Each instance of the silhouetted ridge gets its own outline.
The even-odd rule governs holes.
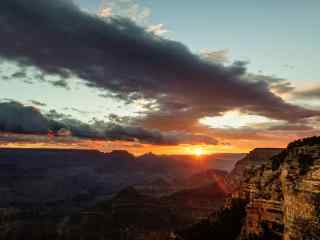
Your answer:
[[[123,150],[113,150],[112,152],[108,153],[106,153],[107,156],[112,158],[127,159],[133,160],[135,157],[135,156],[127,151]]]
[[[297,140],[288,144],[288,149],[291,149],[297,147],[305,146],[309,146],[320,145],[320,136],[313,136],[315,137],[311,137]]]
[[[129,202],[132,201],[139,200],[143,200],[144,198],[144,196],[138,192],[135,188],[130,186],[131,187],[128,187],[116,194],[116,196],[112,199],[115,200],[125,200]]]

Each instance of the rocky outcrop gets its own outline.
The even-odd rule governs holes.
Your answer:
[[[244,175],[240,189],[242,198],[243,196],[248,202],[246,209],[246,214],[245,223],[242,230],[241,239],[278,239],[291,240],[314,239],[320,239],[320,154],[320,138],[313,138],[289,144],[288,148],[259,166],[255,167],[253,171],[247,168]]]
[[[244,158],[237,162],[234,168],[230,173],[228,178],[228,182],[231,187],[235,190],[239,188],[241,185],[241,183],[245,181],[248,176],[250,176],[250,178],[255,176],[255,170],[258,169],[272,157],[275,155],[279,154],[283,149],[279,148],[256,148],[247,154]]]

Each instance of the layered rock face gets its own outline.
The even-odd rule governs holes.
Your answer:
[[[237,162],[234,168],[229,175],[228,182],[230,186],[234,189],[236,189],[240,187],[242,182],[245,181],[248,176],[252,177],[254,177],[254,173],[256,169],[258,169],[272,157],[275,155],[279,154],[283,149],[279,148],[256,148],[246,155],[244,158]],[[251,175],[250,173],[252,173],[252,176]],[[235,191],[238,192],[240,191]]]
[[[291,240],[314,239],[320,239],[320,167],[320,138],[314,138],[289,144],[288,148],[279,154],[272,157],[259,166],[254,167],[246,166],[241,186],[239,190],[240,196],[248,201],[246,209],[247,214],[241,235],[241,239],[278,239]]]
[[[280,179],[282,187],[283,197],[283,210],[284,216],[283,220],[286,227],[284,233],[284,240],[303,239],[320,239],[320,221],[319,223],[320,212],[320,144],[316,146],[307,146],[297,147],[291,150],[288,155],[283,166],[280,168]]]

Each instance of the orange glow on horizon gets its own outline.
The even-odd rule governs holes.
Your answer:
[[[130,142],[118,141],[111,142],[111,141],[83,140],[68,142],[56,142],[52,141],[36,142],[14,142],[0,143],[0,148],[24,148],[57,149],[70,149],[97,150],[103,152],[110,152],[114,150],[125,150],[137,156],[152,152],[153,153],[159,155],[189,155],[197,157],[199,159],[204,156],[216,153],[222,153],[226,152],[231,153],[245,152],[239,150],[231,151],[231,149],[226,149],[225,147],[221,146],[186,145],[168,146],[158,146],[147,144],[138,144]]]
[[[204,153],[203,149],[202,148],[198,148],[196,149],[194,154],[199,157],[203,155]]]
[[[137,156],[152,152],[153,153],[159,155],[191,155],[197,157],[198,160],[206,155],[218,153],[246,153],[257,147],[285,147],[290,141],[295,140],[295,136],[286,137],[281,139],[275,138],[270,141],[266,141],[263,139],[255,139],[244,141],[229,141],[229,144],[213,145],[207,145],[203,144],[197,145],[185,144],[170,146],[155,145],[138,143],[138,142],[115,141],[95,140],[61,137],[52,137],[40,135],[12,134],[10,133],[0,133],[0,137],[2,137],[2,141],[0,141],[0,148],[42,148],[55,149],[53,148],[62,149],[80,149],[97,150],[103,152],[110,152],[114,150],[125,150]]]
[[[205,150],[200,146],[195,146],[197,147],[192,147],[191,150],[187,151],[187,153],[195,156],[198,158],[199,158],[206,154]]]

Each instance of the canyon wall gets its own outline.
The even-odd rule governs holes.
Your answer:
[[[246,216],[240,237],[242,240],[251,239],[278,239],[291,240],[314,239],[320,239],[320,224],[319,220],[320,212],[320,138],[312,138],[290,144],[287,149],[276,155],[270,154],[269,159],[264,159],[262,164],[247,163],[242,171],[241,183],[234,195],[241,198],[245,199],[248,203],[246,207]]]

